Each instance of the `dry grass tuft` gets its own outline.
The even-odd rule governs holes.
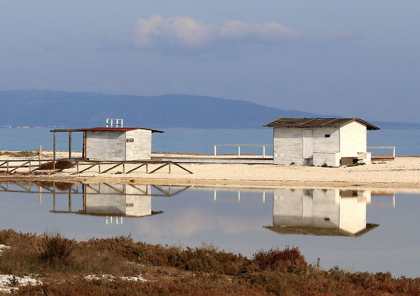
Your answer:
[[[55,162],[55,168],[58,169],[67,169],[75,167],[73,162],[69,160],[63,159],[64,160],[59,160]],[[39,170],[52,170],[53,168],[53,162],[43,163],[39,168]]]

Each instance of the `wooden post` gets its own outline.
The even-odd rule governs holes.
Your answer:
[[[88,132],[84,131],[83,136],[83,157],[86,162],[87,159],[87,133]]]
[[[40,145],[39,148],[39,166],[41,166],[42,154],[42,145]]]
[[[169,172],[170,175],[171,173],[171,162],[168,162]]]
[[[55,170],[56,153],[56,132],[53,132],[53,170]]]
[[[69,159],[71,159],[72,149],[72,132],[69,132]]]

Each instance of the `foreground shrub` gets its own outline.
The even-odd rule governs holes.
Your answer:
[[[268,251],[260,251],[254,254],[253,259],[258,265],[261,270],[267,270],[289,272],[298,272],[305,271],[308,265],[303,256],[300,252],[298,248],[289,248],[288,246],[283,250],[277,249],[271,249]]]
[[[61,266],[68,266],[71,262],[71,255],[75,247],[75,241],[63,238],[61,234],[57,233],[45,233],[43,237],[42,251],[39,257],[41,261],[56,267]]]

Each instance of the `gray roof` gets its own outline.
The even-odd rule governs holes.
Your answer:
[[[297,128],[313,128],[340,127],[355,121],[360,123],[366,125],[368,130],[379,130],[379,128],[359,118],[279,118],[263,126],[272,127]]]

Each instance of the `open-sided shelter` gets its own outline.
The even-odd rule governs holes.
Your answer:
[[[153,132],[163,133],[163,131],[152,129],[136,127],[97,127],[93,128],[69,129],[59,129],[51,130],[54,134],[54,155],[56,143],[55,136],[56,132],[69,132],[69,158],[71,158],[71,138],[73,132],[83,132],[83,157],[85,160],[106,161],[127,161],[146,160],[151,158],[152,134]]]
[[[367,152],[367,130],[379,130],[379,128],[359,118],[279,118],[263,126],[269,127],[273,127],[273,138],[274,164],[288,164],[293,163],[297,164],[323,166],[321,165],[338,166],[346,160],[360,158],[369,161],[370,159]]]

